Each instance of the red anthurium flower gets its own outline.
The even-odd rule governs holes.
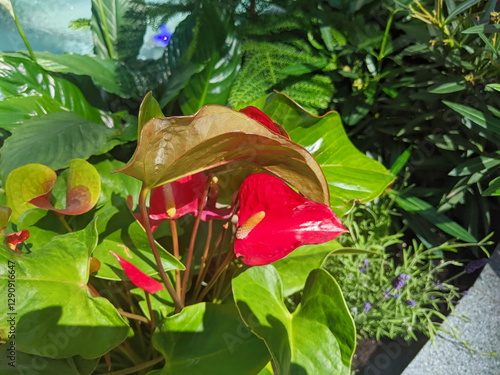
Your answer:
[[[347,231],[330,207],[307,199],[296,192],[279,178],[263,173],[258,173],[249,176],[244,180],[239,193],[240,207],[238,213],[238,222],[234,249],[236,256],[243,256],[242,262],[248,265],[265,265],[283,258],[297,247],[309,244],[319,244],[332,240],[341,234]]]
[[[196,215],[198,211],[199,201],[202,197],[207,182],[207,178],[203,172],[182,178],[176,181],[154,188],[151,192],[149,214],[150,218],[154,220],[176,219],[189,213]]]
[[[271,118],[269,117],[263,112],[257,108],[252,106],[247,106],[239,111],[243,113],[254,120],[258,121],[260,123],[266,127],[270,130],[278,134],[280,134],[280,132],[278,128]]]
[[[153,294],[158,291],[165,289],[164,285],[144,273],[138,268],[131,263],[121,257],[115,253],[110,251],[110,253],[116,257],[123,269],[126,274],[132,283],[138,287],[146,291],[151,294]]]

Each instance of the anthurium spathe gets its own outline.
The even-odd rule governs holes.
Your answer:
[[[125,273],[133,284],[149,293],[153,294],[158,291],[165,289],[164,285],[144,273],[138,268],[131,263],[121,257],[115,253],[110,251],[111,254],[116,257],[123,269]]]
[[[297,193],[279,178],[265,173],[259,173],[248,176],[244,181],[239,192],[238,228],[234,245],[235,255],[243,257],[242,262],[248,265],[264,265],[279,260],[300,246],[310,244],[319,244],[332,240],[341,234],[347,231],[333,211],[326,205],[309,200]]]

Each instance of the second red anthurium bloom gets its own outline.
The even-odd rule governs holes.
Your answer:
[[[238,228],[234,245],[235,256],[242,257],[243,263],[254,266],[268,264],[283,258],[299,246],[311,244],[319,244],[332,240],[347,231],[333,211],[326,205],[309,200],[297,193],[279,178],[265,173],[259,173],[248,176],[244,181],[239,192]]]

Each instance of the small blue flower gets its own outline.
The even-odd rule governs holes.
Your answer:
[[[364,265],[367,266],[371,263],[370,262],[368,259],[364,259],[363,262]]]
[[[412,299],[408,300],[405,302],[408,306],[413,307],[416,305],[416,301]]]
[[[406,274],[400,274],[397,278],[393,279],[392,284],[395,289],[398,290],[404,287],[407,281],[411,279],[411,276]]]
[[[367,267],[363,266],[359,268],[359,272],[362,273],[366,272],[366,268]]]
[[[364,312],[369,312],[371,309],[371,304],[369,302],[365,302],[364,306],[363,308]]]
[[[162,24],[159,29],[159,33],[153,36],[153,40],[154,44],[158,47],[166,47],[171,39],[172,33],[169,32],[166,24]]]
[[[387,298],[394,296],[392,295],[394,294],[390,293],[390,289],[385,289],[385,293],[384,291],[383,296],[385,299],[389,299]]]

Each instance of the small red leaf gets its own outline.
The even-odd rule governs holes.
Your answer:
[[[164,285],[147,275],[134,265],[113,252],[111,250],[110,253],[116,257],[123,269],[126,274],[132,283],[138,287],[146,291],[151,294],[153,294],[158,291],[165,289]]]
[[[29,231],[25,229],[15,233],[11,233],[6,235],[7,243],[10,245],[14,246],[14,247],[28,239],[30,235]]]

